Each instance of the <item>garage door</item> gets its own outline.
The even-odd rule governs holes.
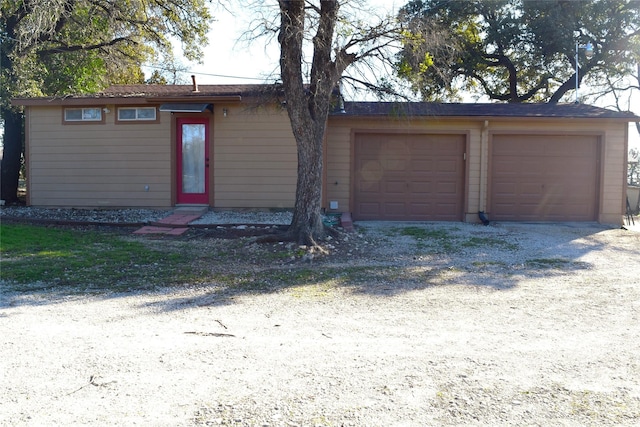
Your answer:
[[[354,220],[404,220],[435,221],[462,221],[464,193],[464,163],[465,135],[407,135],[362,133],[355,136]]]
[[[594,136],[514,135],[494,135],[492,140],[491,187],[490,211],[492,220],[531,221],[592,221],[596,219],[598,186],[598,138]]]

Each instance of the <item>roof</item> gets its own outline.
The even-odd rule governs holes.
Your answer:
[[[620,112],[584,104],[518,103],[436,103],[414,102],[344,102],[344,112],[336,112],[331,114],[335,116],[343,115],[348,116],[394,116],[401,117],[422,116],[445,117],[526,117],[549,118],[580,118],[625,119],[632,121],[640,120],[639,117],[630,112]]]
[[[202,102],[241,101],[243,97],[248,98],[254,98],[259,97],[267,99],[280,95],[280,85],[271,84],[223,85],[155,85],[138,84],[136,85],[114,85],[109,87],[102,92],[91,94],[82,94],[48,97],[16,98],[11,101],[15,105],[83,105],[107,102],[121,104],[136,102],[164,102],[168,101],[195,102]]]
[[[120,97],[143,97],[147,98],[180,97],[202,97],[235,96],[245,96],[258,95],[268,93],[272,93],[278,89],[279,85],[258,85],[254,84],[238,85],[197,85],[197,91],[194,91],[194,85],[151,85],[140,84],[136,85],[114,85],[104,90],[104,92],[96,95],[99,97],[107,97],[111,98]]]
[[[502,117],[614,119],[628,121],[640,121],[639,117],[630,112],[620,112],[584,104],[514,103],[436,103],[414,102],[344,102],[344,112],[338,111],[332,113],[332,117],[379,117],[383,116],[400,117]],[[240,102],[245,98],[282,99],[281,84],[204,85],[139,85],[114,85],[106,89],[102,93],[51,97],[13,99],[13,105],[82,105],[108,102],[120,104],[146,102]]]

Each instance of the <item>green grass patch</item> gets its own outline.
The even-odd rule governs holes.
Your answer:
[[[413,237],[416,241],[416,247],[420,250],[432,253],[450,253],[456,251],[455,238],[448,230],[440,229],[432,229],[421,227],[410,226],[408,227],[398,228],[394,229],[395,232],[403,236],[408,236]]]
[[[404,227],[396,230],[400,235],[413,237],[417,240],[425,240],[429,239],[436,240],[442,240],[450,238],[450,234],[445,230],[440,230],[430,229],[419,227],[409,226],[411,227]]]
[[[461,235],[457,235],[453,232],[460,230],[458,228],[442,229],[434,229],[423,227],[410,226],[401,228],[394,228],[393,231],[396,235],[409,236],[415,238],[417,249],[430,253],[443,253],[448,254],[455,253],[467,248],[480,248],[487,247],[503,249],[511,251],[515,251],[519,248],[517,244],[507,242],[498,238],[490,237],[468,237]]]
[[[186,256],[174,251],[165,251],[151,248],[141,242],[128,240],[124,237],[92,231],[82,231],[27,225],[0,224],[0,260],[1,270],[0,277],[4,282],[3,286],[18,291],[25,291],[41,288],[51,289],[63,287],[75,287],[83,290],[118,291],[172,284],[186,280],[190,274],[190,267]]]
[[[537,258],[535,259],[531,259],[526,261],[526,265],[536,268],[563,268],[573,263],[569,260],[558,258]]]

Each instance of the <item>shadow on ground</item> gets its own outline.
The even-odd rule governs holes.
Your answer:
[[[282,292],[302,292],[323,295],[339,292],[384,298],[408,292],[446,286],[465,286],[506,292],[529,278],[544,278],[550,281],[567,278],[597,267],[594,262],[599,256],[612,258],[611,262],[622,261],[629,257],[640,257],[638,234],[591,224],[496,224],[488,227],[461,223],[388,223],[368,222],[359,224],[355,234],[344,234],[326,244],[329,255],[317,256],[306,248],[284,243],[256,244],[250,236],[256,232],[244,229],[234,235],[233,229],[197,228],[179,238],[135,237],[136,241],[169,254],[180,254],[190,262],[189,274],[174,281],[167,281],[155,274],[153,266],[139,266],[150,271],[136,278],[136,283],[119,282],[116,286],[102,285],[53,283],[43,276],[40,280],[19,286],[1,282],[3,296],[0,302],[0,308],[22,305],[49,304],[80,297],[117,298],[137,293],[161,293],[167,296],[152,304],[156,310],[179,310],[195,306],[234,304],[237,297]],[[629,238],[636,244],[617,244]],[[130,239],[119,232],[112,237]]]

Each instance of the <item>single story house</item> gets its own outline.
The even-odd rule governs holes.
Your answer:
[[[492,221],[593,221],[620,225],[625,211],[628,123],[640,119],[633,115],[580,104],[468,104],[343,102],[328,119],[324,151],[323,206],[327,212],[350,212],[355,220],[479,221],[478,212],[483,210]],[[215,209],[292,208],[294,204],[297,166],[296,145],[286,112],[266,85],[195,85],[189,85],[118,85],[94,95],[14,99],[12,104],[26,107],[26,162],[29,205],[40,207],[126,207],[169,208],[182,205],[205,205]]]

